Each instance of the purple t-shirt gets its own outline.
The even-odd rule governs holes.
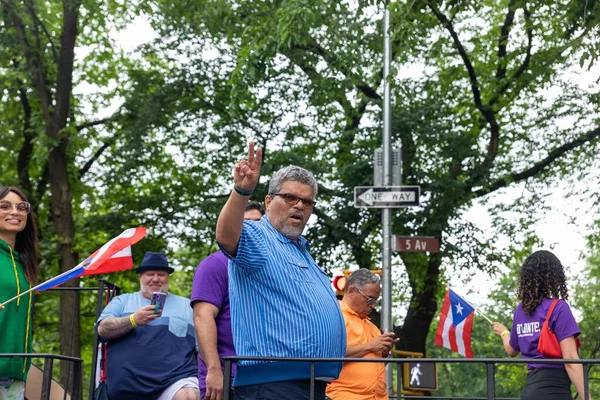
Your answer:
[[[190,303],[193,308],[195,302],[200,301],[207,302],[217,307],[219,311],[215,319],[217,331],[217,350],[219,354],[222,367],[224,368],[224,362],[223,357],[228,356],[235,356],[231,325],[230,307],[228,287],[228,260],[222,252],[218,251],[210,255],[201,262],[196,270],[193,282]],[[204,397],[206,386],[205,382],[207,373],[207,368],[199,352],[198,359],[198,370],[199,384],[202,398]],[[235,373],[236,365],[233,363],[232,374],[232,379]]]
[[[527,315],[524,311],[521,303],[517,306],[514,315],[509,345],[515,350],[521,353],[523,358],[540,359],[545,359],[537,350],[541,330],[546,318],[548,311],[553,299],[544,299],[531,316]],[[559,300],[550,318],[549,325],[552,330],[555,334],[559,342],[571,336],[577,337],[580,333],[580,331],[569,306],[565,300]],[[527,369],[542,368],[564,368],[563,364],[538,364],[532,363],[527,365]]]

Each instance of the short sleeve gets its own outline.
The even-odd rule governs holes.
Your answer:
[[[228,293],[228,273],[227,269],[228,261],[226,257],[222,254],[214,253],[201,262],[196,270],[193,281],[190,303],[192,305],[198,301],[211,303],[220,310],[224,301]]]
[[[550,318],[549,324],[556,336],[559,342],[567,338],[572,336],[576,337],[579,336],[580,332],[578,325],[567,302],[561,299],[557,304]]]
[[[114,297],[104,309],[98,319],[97,324],[100,323],[104,319],[111,317],[122,317],[124,312],[124,304],[122,296]]]
[[[226,257],[233,261],[233,266],[245,269],[261,269],[266,263],[268,249],[266,243],[267,228],[263,225],[271,223],[264,216],[263,219],[257,222],[253,221],[244,221],[238,244],[237,253],[235,256],[227,253],[219,244],[221,250]]]
[[[521,352],[518,340],[517,330],[515,325],[516,319],[516,314],[517,310],[516,309],[513,315],[513,321],[512,328],[510,332],[510,335],[509,344],[515,351],[520,352]]]

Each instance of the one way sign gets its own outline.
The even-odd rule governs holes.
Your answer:
[[[385,186],[383,187],[354,187],[354,193],[355,207],[382,208],[394,208],[414,206],[419,206],[420,186]]]

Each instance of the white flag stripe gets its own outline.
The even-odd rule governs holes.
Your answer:
[[[109,258],[113,259],[111,258],[127,257],[132,255],[131,248],[131,246],[127,246],[127,247],[118,252]]]
[[[114,242],[120,239],[124,238],[128,238],[133,237],[136,231],[136,228],[129,228],[121,233],[120,235],[112,239],[101,247],[96,254],[92,260],[90,264],[103,255],[110,247]]]
[[[458,353],[464,356],[466,356],[464,337],[463,332],[464,334],[464,329],[466,321],[466,319],[464,319],[461,323],[456,326],[455,331],[456,340]]]
[[[452,324],[453,319],[452,318],[452,313],[450,309],[449,312],[445,320],[444,324],[442,337],[443,339],[443,346],[450,349],[451,347],[449,335],[450,328]]]

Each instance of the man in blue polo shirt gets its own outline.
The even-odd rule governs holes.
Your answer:
[[[240,160],[234,167],[234,188],[218,219],[216,235],[219,245],[229,259],[229,284],[233,338],[237,354],[245,357],[343,358],[346,350],[346,336],[344,320],[328,277],[309,254],[308,241],[301,235],[314,207],[317,184],[313,175],[305,169],[295,166],[286,167],[273,174],[265,200],[266,214],[259,222],[244,222],[245,205],[258,182],[262,160],[262,149],[254,150],[254,143],[250,141],[248,158]],[[311,370],[309,362],[277,362],[240,361],[234,383],[236,400],[250,400],[309,399]],[[324,399],[326,384],[339,376],[342,364],[337,362],[322,362],[315,365],[315,400]]]

